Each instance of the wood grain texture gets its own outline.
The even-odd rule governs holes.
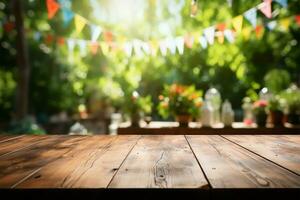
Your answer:
[[[7,139],[7,140],[2,142],[0,146],[0,157],[17,151],[28,148],[28,147],[33,145],[41,141],[47,137],[45,136],[28,136],[24,137],[19,137]]]
[[[261,136],[257,136],[249,135],[247,136],[224,136],[225,138],[238,144],[249,150],[254,152],[294,172],[300,175],[300,136]]]
[[[207,136],[204,135],[200,136],[186,136],[209,181],[213,188],[300,188],[300,176],[293,173],[248,151],[241,147],[219,136]]]
[[[124,162],[109,186],[109,188],[208,188],[208,184],[184,136],[143,136],[138,142]]]
[[[9,135],[3,135],[5,134],[1,135],[0,133],[0,144],[7,141],[22,137],[26,136],[24,135],[19,135],[15,136]]]
[[[107,136],[94,136],[80,144],[74,149],[55,161],[47,165],[24,181],[17,186],[19,188],[106,188],[128,153],[135,144],[139,136],[115,136],[111,137]]]
[[[77,144],[85,138],[83,137],[79,137],[57,136],[50,136],[38,143],[24,150],[14,152],[14,153],[3,156],[0,159],[0,187],[5,188],[14,187],[17,183],[21,181],[25,178],[39,169],[46,164],[55,160],[64,154],[69,151],[69,149]]]

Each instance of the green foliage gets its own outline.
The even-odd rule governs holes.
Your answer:
[[[277,69],[273,69],[267,73],[264,79],[265,83],[265,85],[272,93],[277,94],[288,87],[290,85],[291,81],[289,73],[285,70]]]
[[[46,132],[38,125],[31,119],[29,117],[18,122],[13,122],[9,131],[7,131],[11,134],[25,134],[40,135],[44,135]]]
[[[281,97],[277,95],[275,96],[269,100],[268,105],[268,110],[271,111],[280,111],[284,112],[286,109],[287,105],[285,99],[281,98]]]
[[[125,101],[123,107],[123,111],[131,116],[138,114],[151,114],[152,110],[152,103],[151,96],[147,96],[143,97],[139,96],[139,95],[135,90],[131,95],[130,97],[125,97]]]
[[[280,93],[280,97],[284,99],[285,99],[286,103],[287,103],[288,109],[289,114],[300,114],[300,90],[296,87],[294,86]]]

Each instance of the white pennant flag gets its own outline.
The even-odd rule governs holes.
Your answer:
[[[167,46],[165,41],[160,41],[159,47],[162,55],[165,56],[167,55]]]
[[[176,45],[176,46],[180,55],[182,55],[184,52],[184,38],[182,37],[178,37],[175,39]]]
[[[208,45],[207,42],[206,38],[204,36],[200,36],[199,38],[199,42],[203,49],[206,49]]]
[[[206,28],[204,31],[204,35],[206,38],[206,39],[211,46],[214,42],[215,32],[215,28],[213,25],[212,27]]]
[[[227,40],[231,43],[233,43],[235,39],[232,31],[227,29],[224,31],[224,35]]]
[[[124,45],[124,50],[126,54],[128,57],[132,56],[133,46],[132,42],[126,42]]]
[[[91,38],[92,42],[93,42],[97,41],[102,32],[102,28],[98,26],[92,25],[90,26],[91,30]]]
[[[141,41],[139,40],[134,40],[133,42],[133,46],[135,54],[139,57],[142,56],[141,43]]]
[[[151,49],[148,43],[144,42],[142,42],[141,45],[144,52],[148,55],[152,54],[151,53]]]
[[[73,53],[75,46],[75,41],[72,39],[68,39],[67,41],[68,51],[71,53]]]
[[[166,41],[167,48],[169,49],[172,55],[176,54],[176,41],[172,38],[168,38]]]
[[[87,55],[87,45],[86,41],[82,40],[79,40],[78,43],[80,50],[80,54],[83,58],[84,57]]]

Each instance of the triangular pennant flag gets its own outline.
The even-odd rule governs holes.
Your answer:
[[[204,36],[200,36],[199,38],[199,42],[203,49],[206,49],[208,45],[206,38]]]
[[[124,45],[124,50],[126,54],[128,57],[132,56],[133,44],[130,42],[126,42]]]
[[[244,13],[244,17],[248,20],[253,27],[256,27],[257,19],[256,20],[257,16],[257,9],[255,8],[253,8],[249,10]]]
[[[60,7],[60,5],[54,0],[47,0],[47,5],[48,15],[48,19],[52,19],[55,15],[59,9]]]
[[[97,40],[101,34],[102,32],[102,28],[98,26],[92,25],[90,26],[91,32],[91,39],[93,42],[97,41]]]
[[[162,55],[165,56],[167,55],[167,46],[165,42],[166,41],[161,41],[159,45],[160,50]]]
[[[245,40],[249,40],[250,36],[251,36],[252,28],[250,27],[245,27],[247,28],[243,28],[242,33]]]
[[[264,27],[261,25],[257,25],[259,26],[256,26],[255,30],[256,36],[258,39],[261,39],[264,33]]]
[[[39,41],[40,41],[41,37],[41,33],[39,32],[35,32],[33,36],[34,40]]]
[[[232,25],[236,32],[239,33],[241,32],[243,23],[243,16],[241,15],[238,16],[232,19]]]
[[[143,54],[141,49],[142,45],[141,46],[141,41],[136,39],[136,40],[133,41],[133,46],[135,54],[139,57],[143,55],[141,54]]]
[[[154,56],[156,56],[158,51],[159,45],[157,41],[154,40],[150,42],[151,51],[151,55]]]
[[[56,40],[57,44],[61,46],[65,44],[65,39],[62,37],[58,37]]]
[[[70,10],[66,8],[63,8],[62,11],[63,18],[64,24],[65,26],[69,24],[70,22],[74,17],[74,13]]]
[[[287,31],[289,28],[291,21],[291,19],[289,18],[283,18],[285,19],[281,19],[279,22],[280,26],[283,31]]]
[[[101,42],[100,44],[102,53],[105,55],[107,55],[109,52],[109,45],[105,42]]]
[[[184,40],[186,47],[191,48],[193,47],[194,41],[194,37],[188,34],[186,36],[185,34]]]
[[[113,36],[112,32],[108,31],[106,31],[103,33],[104,39],[104,41],[108,43],[111,43],[113,40]]]
[[[269,0],[266,0],[258,6],[259,10],[268,18],[271,18],[272,17],[272,13],[271,2],[273,1]]]
[[[176,41],[172,38],[168,38],[166,41],[167,48],[169,49],[172,55],[176,54]]]
[[[183,55],[184,51],[184,38],[182,37],[177,37],[175,40],[176,46],[179,54],[182,55]]]
[[[277,25],[277,21],[274,20],[274,21],[269,22],[267,25],[268,29],[270,30],[274,30],[275,29]]]
[[[86,41],[82,40],[79,40],[78,43],[80,50],[80,55],[83,57],[87,55],[87,47],[86,49],[87,45]]]
[[[58,0],[59,3],[61,7],[70,9],[71,7],[71,0]]]
[[[214,42],[215,32],[215,27],[213,26],[210,27],[205,29],[204,31],[204,35],[206,38],[206,39],[211,46]]]
[[[75,28],[77,33],[80,33],[86,24],[87,23],[86,19],[77,14],[75,16]]]
[[[300,15],[296,15],[295,18],[296,22],[300,27]]]
[[[230,30],[228,29],[224,31],[224,35],[226,39],[227,39],[229,43],[233,43],[235,38],[234,37],[233,32]]]
[[[217,25],[217,29],[222,32],[226,29],[226,24],[225,23],[221,23]]]
[[[230,8],[231,6],[232,8],[233,2],[233,0],[227,0],[227,2]]]
[[[54,36],[50,34],[47,34],[45,38],[45,42],[48,46],[49,45],[53,42],[54,38]]]
[[[274,0],[277,2],[282,6],[286,8],[288,6],[287,1],[288,0]]]
[[[91,52],[93,55],[97,54],[99,45],[97,42],[91,42],[90,44],[90,48]]]
[[[222,32],[217,32],[216,35],[219,43],[222,44],[224,43],[224,33]]]
[[[73,53],[75,47],[75,43],[74,39],[68,39],[67,41],[68,51],[71,53]]]
[[[141,42],[141,47],[144,52],[146,55],[150,55],[151,53],[151,49],[148,43],[146,42]]]

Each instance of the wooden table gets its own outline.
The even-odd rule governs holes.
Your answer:
[[[223,199],[227,197],[235,198],[243,194],[243,199],[257,198],[257,195],[284,196],[293,194],[299,196],[300,180],[300,135],[261,135],[257,136],[249,135],[240,136],[236,135],[142,135],[123,135],[120,136],[0,136],[0,195],[17,196],[40,199],[40,195],[43,195],[43,199],[47,198],[51,199],[64,196],[75,197],[84,196],[84,199],[99,199],[99,197],[111,197],[116,194],[121,194],[125,198],[127,194],[132,199],[150,199],[160,197],[170,197],[177,199],[192,195],[200,199]]]
[[[146,134],[151,135],[221,135],[250,135],[248,134],[257,135],[283,135],[300,134],[300,127],[298,124],[297,126],[286,123],[285,127],[274,127],[271,125],[267,125],[267,127],[258,127],[254,124],[250,126],[246,126],[241,122],[237,122],[233,123],[232,127],[226,127],[222,124],[218,124],[212,128],[208,127],[202,127],[200,123],[193,122],[189,123],[189,128],[177,127],[180,125],[176,122],[164,122],[156,121],[152,122],[148,125],[144,123],[140,123],[140,127],[130,127],[130,123],[125,122],[120,125],[117,131],[119,135],[126,135],[130,134],[135,135],[142,135]]]

